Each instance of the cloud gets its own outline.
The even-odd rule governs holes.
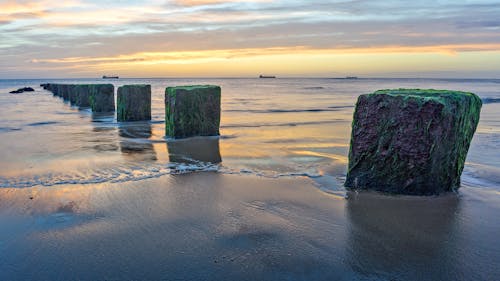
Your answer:
[[[277,47],[259,49],[255,48],[200,51],[163,52],[144,52],[107,57],[71,57],[51,59],[33,59],[29,61],[32,63],[44,63],[67,64],[121,64],[125,63],[152,64],[173,62],[186,64],[221,60],[267,55],[288,54],[298,52],[305,52],[310,51],[300,45],[296,47]]]
[[[372,54],[403,53],[434,53],[451,55],[464,52],[486,52],[500,50],[499,23],[500,6],[494,1],[415,1],[311,0],[307,1],[293,0],[257,0],[251,1],[197,0],[103,1],[93,0],[69,1],[42,0],[38,1],[0,1],[0,52],[3,67],[14,67],[20,63],[35,60],[29,66],[96,65],[166,63],[173,62],[186,64],[246,57],[265,57],[266,53],[278,56],[294,54],[330,53]]]
[[[196,6],[211,5],[218,4],[237,3],[257,3],[268,2],[272,2],[272,0],[174,0],[173,3],[180,6]]]
[[[17,15],[28,14],[36,14],[47,10],[76,7],[80,7],[84,6],[81,1],[71,0],[63,1],[43,0],[38,1],[4,1],[0,2],[0,15],[12,15],[19,14]]]
[[[392,54],[401,53],[428,53],[455,54],[459,52],[495,51],[500,49],[500,43],[496,44],[469,44],[430,46],[387,46],[376,48],[351,48],[317,49],[309,48],[305,46],[283,47],[234,49],[211,50],[168,52],[142,52],[123,55],[104,57],[71,57],[48,59],[31,59],[30,63],[41,64],[53,63],[51,64],[82,65],[119,65],[124,64],[128,65],[139,64],[144,65],[168,63],[185,64],[201,63],[235,59],[282,55],[308,55],[341,54],[367,54],[388,53]]]

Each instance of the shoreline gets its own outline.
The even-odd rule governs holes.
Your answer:
[[[91,280],[116,279],[120,280],[199,279],[207,280],[262,279],[319,280],[332,279],[349,280],[398,279],[413,280],[464,279],[488,279],[500,273],[494,263],[500,256],[496,250],[500,245],[496,236],[500,230],[495,218],[500,208],[500,195],[497,191],[463,187],[455,194],[427,197],[393,196],[370,192],[348,192],[348,198],[320,191],[309,178],[271,179],[248,175],[233,175],[206,172],[178,175],[168,175],[134,182],[0,189],[0,224],[6,229],[0,235],[0,280],[48,280],[72,279]]]

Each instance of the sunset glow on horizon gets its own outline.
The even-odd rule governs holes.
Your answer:
[[[500,76],[500,22],[497,18],[500,8],[498,1],[420,1],[414,4],[403,1],[338,1],[316,0],[309,1],[255,0],[226,1],[222,0],[122,1],[89,1],[79,0],[63,1],[44,0],[40,1],[0,1],[0,78],[75,77],[98,77],[104,74],[115,74],[124,77],[253,77],[263,73],[287,77],[342,77],[348,75],[371,77],[470,77],[495,78]]]

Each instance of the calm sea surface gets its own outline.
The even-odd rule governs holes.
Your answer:
[[[283,177],[306,176],[312,178],[324,191],[341,193],[346,171],[351,119],[357,95],[387,88],[427,88],[469,91],[478,94],[483,100],[481,120],[470,149],[461,183],[465,186],[500,190],[500,79],[487,80],[407,79],[289,79],[124,79],[114,80],[88,79],[0,80],[0,187],[14,187],[49,186],[58,184],[136,181],[167,174],[206,170],[216,170],[222,173],[238,173],[253,174],[265,177]],[[214,84],[222,86],[222,104],[221,137],[172,141],[165,139],[164,116],[164,87],[191,84]],[[39,87],[39,83],[113,83],[117,87],[126,84],[152,84],[152,122],[118,123],[114,114],[93,114],[90,109],[73,107]],[[7,92],[25,86],[35,87],[35,91],[12,95]]]

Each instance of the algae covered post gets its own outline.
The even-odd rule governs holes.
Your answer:
[[[94,84],[90,86],[90,98],[89,102],[93,112],[111,112],[115,110],[114,95],[114,86],[111,84]]]
[[[90,87],[93,85],[88,85],[78,84],[80,85],[75,85],[74,89],[73,89],[75,93],[75,104],[80,107],[90,107]]]
[[[132,121],[151,120],[151,85],[125,85],[118,88],[117,95],[117,121]]]
[[[212,136],[219,135],[220,116],[221,104],[221,87],[212,85],[197,85],[193,86],[188,86],[170,87],[166,88],[165,99],[165,114],[166,136],[170,137],[179,138],[198,136]]]
[[[47,83],[43,84],[41,84],[43,88],[44,89],[49,91],[53,93],[54,96],[58,96],[59,95],[57,91],[57,88],[55,84]]]
[[[61,97],[65,100],[68,100],[69,98],[68,85],[66,84],[58,84],[58,92],[59,92]]]
[[[399,89],[395,90],[383,90],[360,96],[357,102],[353,120],[348,172],[345,186],[354,189],[369,189],[393,193],[421,195],[428,195],[457,189],[460,185],[460,178],[469,146],[478,123],[482,104],[480,98],[474,94],[464,92],[440,90]]]
[[[50,91],[52,91],[54,95],[58,97],[62,97],[61,89],[58,84],[50,84]]]
[[[69,100],[71,105],[76,105],[77,103],[78,96],[78,92],[76,90],[78,85],[77,85],[69,84],[71,85],[67,85],[68,97]]]

